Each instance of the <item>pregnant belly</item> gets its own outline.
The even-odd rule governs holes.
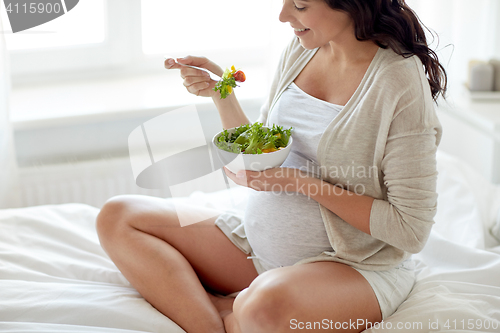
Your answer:
[[[283,266],[289,266],[302,259],[318,255],[324,251],[331,251],[331,246],[327,236],[318,203],[304,195],[296,193],[252,192],[249,197],[244,219],[245,231],[249,242],[255,254],[268,269]]]

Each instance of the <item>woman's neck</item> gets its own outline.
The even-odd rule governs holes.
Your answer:
[[[330,42],[321,48],[320,49],[325,57],[331,61],[336,63],[353,64],[360,64],[368,62],[371,62],[377,51],[379,46],[372,41],[359,41],[354,38],[354,40],[347,40],[339,42]]]

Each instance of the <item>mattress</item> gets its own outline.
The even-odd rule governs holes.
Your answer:
[[[99,209],[83,204],[73,203],[0,210],[0,332],[109,332],[113,333],[152,332],[184,332],[181,328],[146,302],[124,277],[101,248],[95,230],[95,219]],[[487,182],[471,168],[449,155],[438,153],[438,211],[434,228],[423,251],[413,256],[417,264],[417,281],[408,298],[393,315],[365,332],[478,332],[500,332],[500,187]],[[240,187],[213,193],[194,192],[189,198],[177,199],[216,209],[244,210],[249,189]]]

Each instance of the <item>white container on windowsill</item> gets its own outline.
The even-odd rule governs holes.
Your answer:
[[[469,71],[468,82],[464,84],[466,88],[467,93],[472,100],[496,100],[500,101],[500,91],[495,91],[496,75],[496,63],[480,61],[481,60],[471,60],[469,63]]]
[[[483,62],[477,62],[473,61],[475,62],[471,62],[469,70],[469,90],[472,91],[482,91],[482,92],[494,90],[494,68],[491,64]]]

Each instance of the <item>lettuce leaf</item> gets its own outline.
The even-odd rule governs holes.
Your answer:
[[[257,123],[243,125],[235,129],[234,133],[231,134],[225,129],[218,138],[217,147],[223,150],[235,153],[254,154],[262,154],[263,150],[270,151],[275,151],[282,147],[287,147],[293,128],[285,129],[281,126],[275,124],[270,128],[263,128],[263,124],[256,122]]]

